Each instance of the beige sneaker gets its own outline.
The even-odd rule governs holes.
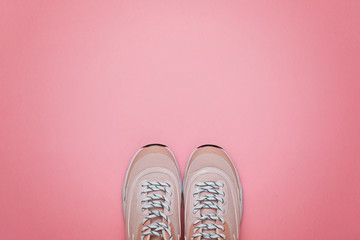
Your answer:
[[[197,148],[192,154],[188,162],[183,183],[184,189],[185,219],[185,240],[192,240],[209,239],[224,240],[222,239],[233,240],[239,238],[239,227],[242,216],[242,189],[236,169],[230,158],[222,148],[214,145],[204,145]]]
[[[181,220],[180,216],[181,206],[181,195],[182,193],[180,172],[177,163],[173,154],[165,145],[157,144],[150,144],[142,148],[135,154],[127,171],[125,182],[123,188],[123,213],[125,220],[128,240],[179,240],[181,232]]]

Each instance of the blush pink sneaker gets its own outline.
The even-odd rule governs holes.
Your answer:
[[[125,220],[128,240],[179,240],[181,232],[181,193],[182,195],[180,172],[177,163],[173,154],[165,145],[157,144],[152,144],[143,147],[135,154],[127,171],[125,182],[123,188],[123,213]]]
[[[188,240],[214,239],[219,240],[234,240],[239,238],[239,227],[242,216],[242,189],[236,169],[230,158],[222,148],[214,145],[204,145],[197,148],[192,154],[188,162],[183,183],[184,191],[184,195],[185,213],[184,217],[185,223],[185,239]]]

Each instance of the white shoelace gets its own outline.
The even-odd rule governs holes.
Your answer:
[[[194,208],[193,212],[194,214],[204,209],[210,209],[225,212],[225,211],[218,203],[224,204],[224,199],[225,193],[218,189],[224,186],[224,184],[217,182],[201,182],[195,184],[195,187],[200,188],[194,192],[193,196],[199,195],[198,199],[194,203]],[[200,214],[200,218],[194,221],[193,225],[200,224],[194,228],[194,233],[191,239],[192,240],[195,238],[200,237],[200,239],[216,239],[221,238],[225,240],[227,238],[224,234],[213,232],[203,232],[195,233],[199,230],[215,230],[220,229],[225,232],[224,226],[218,224],[212,223],[203,223],[207,220],[212,220],[214,221],[219,220],[223,224],[225,223],[224,219],[220,217],[215,213],[210,213],[208,214]],[[210,193],[203,196],[199,196],[202,192]]]
[[[161,232],[166,231],[170,237],[170,240],[174,239],[173,238],[171,231],[170,223],[170,219],[161,211],[155,210],[151,210],[151,208],[159,208],[163,209],[170,210],[171,201],[166,197],[166,193],[171,196],[172,192],[169,190],[170,184],[166,182],[146,182],[141,185],[147,188],[140,193],[142,194],[146,194],[146,198],[141,201],[142,204],[147,203],[143,208],[142,206],[142,211],[148,210],[149,215],[145,217],[142,223],[144,225],[146,221],[154,219],[159,217],[166,220],[167,224],[162,222],[155,222],[148,225],[142,228],[142,233],[141,240],[142,240],[147,236],[155,236],[160,237],[164,239],[163,233]],[[164,195],[152,192],[157,192],[160,191],[164,192]]]

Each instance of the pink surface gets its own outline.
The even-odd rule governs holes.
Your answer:
[[[1,1],[0,8],[0,240],[25,239],[125,239],[125,233],[121,210],[121,189],[126,169],[133,154],[144,144],[156,142],[165,143],[174,151],[183,173],[188,156],[196,146],[206,143],[214,143],[224,147],[236,163],[243,184],[245,200],[241,239],[329,239],[360,239],[360,14],[359,1],[168,1]]]

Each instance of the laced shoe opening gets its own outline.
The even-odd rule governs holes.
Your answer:
[[[143,224],[141,240],[162,240],[164,239],[169,240],[173,240],[170,224],[170,220],[164,212],[170,210],[171,201],[168,197],[172,195],[171,191],[169,190],[170,184],[166,182],[146,182],[141,185],[145,188],[141,193],[145,196],[141,203],[144,204],[141,211],[148,211],[148,216],[144,217]]]
[[[224,192],[220,190],[224,185],[219,182],[201,182],[196,184],[195,185],[195,189],[194,196],[198,196],[196,201],[194,203],[194,213],[199,212],[200,217],[193,223],[194,227],[194,231],[191,240],[196,239],[226,239],[226,235],[217,232],[220,228],[223,232],[225,230],[223,225],[225,220],[217,215],[218,211],[224,212],[224,208],[219,204],[224,204],[224,200],[223,198],[225,194]],[[219,222],[223,224],[219,224]]]

